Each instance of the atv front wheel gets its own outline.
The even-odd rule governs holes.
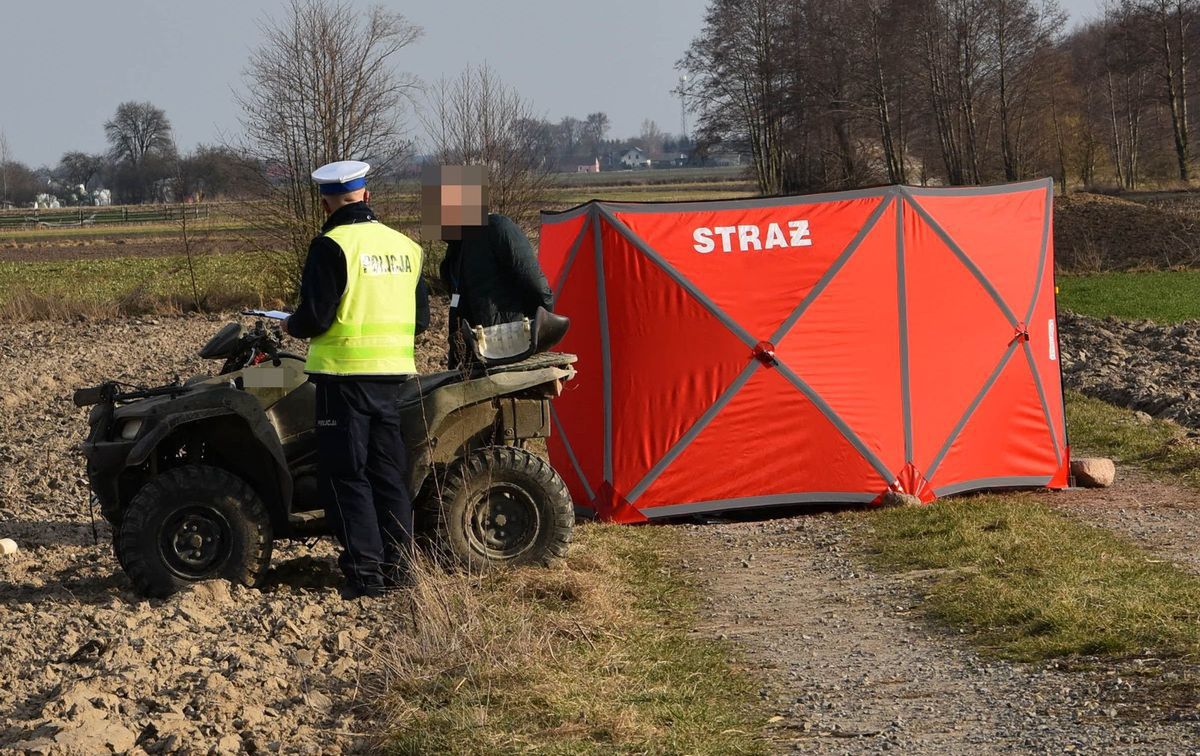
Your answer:
[[[165,597],[190,583],[212,579],[224,579],[250,586],[260,585],[269,565],[272,548],[272,531],[268,514],[257,494],[240,478],[222,469],[203,465],[188,465],[167,471],[144,485],[126,509],[114,542],[117,558],[138,591],[148,596]]]
[[[440,496],[432,499],[433,540],[435,548],[460,566],[469,569],[486,569],[500,566],[547,565],[553,558],[566,556],[574,525],[574,508],[564,482],[549,464],[530,452],[510,447],[495,447],[474,452],[451,469]]]

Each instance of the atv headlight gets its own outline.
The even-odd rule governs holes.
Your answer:
[[[131,440],[137,437],[142,425],[142,419],[132,419],[122,424],[120,432],[120,437],[125,440]]]

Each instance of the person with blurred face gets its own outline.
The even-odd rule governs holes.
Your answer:
[[[465,358],[460,337],[462,323],[485,327],[534,317],[539,307],[551,310],[552,292],[529,240],[509,217],[488,212],[488,170],[482,166],[431,165],[425,168],[422,185],[422,238],[447,241],[447,252],[440,268],[441,279],[451,294],[449,363],[451,368],[462,367]]]

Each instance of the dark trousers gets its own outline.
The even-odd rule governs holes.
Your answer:
[[[363,381],[323,381],[316,383],[316,419],[319,487],[329,526],[343,549],[338,562],[349,583],[358,587],[381,586],[386,572],[405,569],[412,545],[413,507],[407,487],[407,459],[396,398],[402,383]]]

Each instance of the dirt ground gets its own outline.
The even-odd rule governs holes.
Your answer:
[[[16,539],[22,551],[0,560],[0,750],[36,753],[331,753],[363,751],[372,745],[369,649],[401,608],[381,601],[346,602],[338,598],[332,546],[294,544],[277,549],[269,585],[262,593],[214,582],[162,602],[136,596],[112,557],[108,528],[90,521],[81,459],[76,453],[87,415],[69,402],[72,389],[110,377],[149,384],[209,367],[190,356],[227,318],[193,316],[120,322],[39,323],[8,328],[0,340],[0,536]],[[956,637],[919,617],[919,577],[876,575],[857,556],[852,522],[836,514],[802,510],[755,520],[679,524],[690,543],[681,565],[709,591],[701,632],[735,640],[740,663],[763,675],[763,699],[778,717],[770,732],[779,751],[955,753],[1045,751],[1188,752],[1200,742],[1199,709],[1159,699],[1149,681],[1182,673],[1151,660],[1136,664],[1016,665],[982,658]],[[1195,544],[1200,497],[1126,472],[1112,491],[1057,494],[1047,499],[1078,517],[1128,533],[1167,557],[1200,569]],[[437,346],[425,345],[422,370],[434,370]]]
[[[706,623],[698,632],[733,640],[741,651],[744,664],[767,675],[762,695],[776,717],[770,734],[778,751],[804,753],[902,753],[945,754],[1035,752],[1195,753],[1200,747],[1200,712],[1194,692],[1180,697],[1171,682],[1195,678],[1195,668],[1153,660],[1114,663],[1096,659],[1044,664],[1012,663],[982,656],[952,633],[931,623],[919,613],[921,575],[882,575],[865,566],[853,530],[861,525],[835,512],[793,510],[770,518],[685,525],[695,544],[683,564],[707,588]],[[1046,501],[1082,520],[1123,533],[1169,559],[1200,571],[1200,555],[1196,551],[1200,495],[1124,469],[1115,488],[1046,494]]]
[[[0,751],[43,753],[233,753],[242,752],[331,753],[362,750],[371,744],[361,689],[370,682],[358,665],[397,608],[382,601],[345,602],[339,598],[333,548],[327,543],[286,545],[276,550],[268,586],[263,593],[216,582],[166,601],[147,601],[135,594],[112,556],[110,530],[101,522],[91,523],[81,457],[74,451],[86,428],[86,412],[70,404],[72,389],[111,377],[138,383],[162,382],[214,367],[191,356],[228,318],[198,316],[121,322],[38,323],[7,328],[0,342],[0,536],[14,539],[22,550],[0,562]],[[435,370],[428,348],[422,369]]]

